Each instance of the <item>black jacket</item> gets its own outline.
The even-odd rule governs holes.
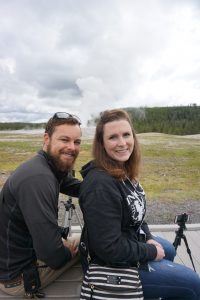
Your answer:
[[[48,159],[47,155],[44,151],[40,151],[35,157],[19,166],[16,170],[8,179],[0,193],[0,279],[8,280],[14,278],[20,274],[24,268],[37,259],[44,261],[47,265],[54,269],[58,268],[62,266],[71,259],[71,254],[69,250],[63,246],[60,230],[58,226],[58,202],[59,192],[67,194],[71,196],[78,196],[79,192],[80,182],[68,174],[64,174],[58,173]]]
[[[141,229],[146,233],[146,240],[150,239],[151,235],[149,231],[148,226],[144,220],[144,215],[141,217],[137,219],[137,211],[135,211],[135,218],[132,211],[127,202],[128,197],[132,197],[134,207],[134,201],[136,201],[141,189],[141,187],[138,183],[134,188],[127,179],[125,182],[116,179],[110,176],[105,172],[94,167],[93,163],[88,163],[82,170],[82,175],[84,179],[81,186],[79,199],[84,218],[85,226],[87,230],[90,252],[93,261],[101,264],[126,266],[125,265],[133,266],[137,264],[137,262],[144,263],[155,258],[157,254],[156,246],[139,241],[140,233]],[[81,239],[81,245],[87,244],[86,239],[86,231],[84,228]],[[79,250],[83,253],[82,245]],[[145,215],[145,204],[144,206],[144,213]]]

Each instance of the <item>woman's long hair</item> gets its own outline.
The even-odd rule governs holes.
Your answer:
[[[119,179],[123,179],[127,176],[130,180],[137,180],[139,173],[141,159],[141,155],[138,142],[135,131],[129,116],[127,112],[121,109],[114,109],[112,110],[107,110],[100,114],[100,118],[97,124],[96,129],[93,145],[93,155],[96,166],[104,170],[109,174],[114,177]],[[126,120],[130,125],[132,130],[134,141],[134,148],[128,160],[123,165],[119,162],[114,160],[110,157],[108,155],[104,148],[103,139],[104,131],[104,127],[106,123],[120,120]]]

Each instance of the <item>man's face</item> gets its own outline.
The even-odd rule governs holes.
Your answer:
[[[58,170],[58,171],[65,172],[73,168],[74,163],[78,155],[80,150],[81,138],[81,130],[79,125],[64,124],[62,125],[56,126],[55,130],[50,138],[46,132],[44,138],[44,145],[43,149],[48,155]]]

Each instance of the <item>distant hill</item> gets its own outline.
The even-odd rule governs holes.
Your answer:
[[[163,107],[146,107],[134,108],[132,107],[124,108],[129,114],[133,123],[137,133],[154,132],[164,133],[178,135],[183,135],[200,134],[200,106],[192,105],[190,106],[185,106]],[[97,117],[96,119],[89,121],[89,123],[95,123],[98,119]]]
[[[31,123],[15,122],[3,122],[1,123],[0,124],[0,130],[17,130],[26,129],[28,130],[33,129],[37,129],[44,128],[45,124],[46,123]]]

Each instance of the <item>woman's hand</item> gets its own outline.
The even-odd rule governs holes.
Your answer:
[[[165,253],[163,248],[161,244],[156,241],[152,239],[149,240],[145,243],[150,244],[152,244],[156,246],[157,251],[157,255],[155,259],[155,261],[159,261],[163,259],[165,257]]]
[[[149,239],[146,243],[148,244],[152,244],[156,246],[160,246],[162,249],[162,245],[153,239]]]

